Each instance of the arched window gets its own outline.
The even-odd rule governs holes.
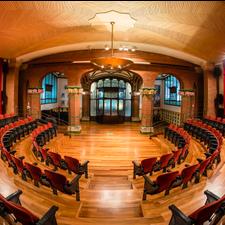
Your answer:
[[[42,83],[43,93],[41,95],[41,104],[44,104],[57,103],[57,78],[53,73],[49,73],[43,78]]]
[[[105,115],[110,116],[114,116],[121,115],[119,116],[131,117],[131,87],[130,83],[124,81],[124,80],[116,78],[104,78],[106,79],[101,79],[91,84],[91,100],[90,104],[91,110],[91,116]]]
[[[175,76],[169,75],[164,80],[164,104],[169,105],[180,106],[181,104],[181,96],[179,95],[180,85],[179,79],[178,81]]]

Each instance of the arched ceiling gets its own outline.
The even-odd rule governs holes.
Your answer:
[[[94,17],[96,13],[104,12],[112,10],[124,13],[129,13],[131,17],[136,20],[134,27],[128,30],[115,32],[115,40],[118,45],[122,43],[135,44],[139,50],[154,51],[170,55],[185,59],[189,57],[202,62],[219,62],[225,58],[225,6],[224,2],[214,1],[175,1],[173,2],[165,1],[96,1],[15,1],[0,1],[0,57],[9,58],[17,58],[23,61],[23,56],[32,56],[29,59],[51,52],[64,51],[64,49],[71,50],[68,46],[76,46],[76,48],[103,48],[105,44],[110,40],[110,33],[106,28],[99,26],[91,26],[89,20]]]

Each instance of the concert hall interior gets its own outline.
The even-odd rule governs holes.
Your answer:
[[[225,144],[223,144],[225,133],[225,100],[224,96],[225,72],[225,1],[0,1],[0,172],[0,225],[141,225],[225,225]]]

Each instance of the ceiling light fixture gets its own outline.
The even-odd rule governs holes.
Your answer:
[[[108,71],[107,70],[113,71],[118,70],[120,70],[129,67],[129,66],[134,63],[130,60],[123,58],[114,57],[114,41],[113,43],[114,35],[114,28],[115,22],[111,21],[113,22],[110,22],[111,26],[111,55],[112,56],[108,57],[95,58],[91,60],[91,63],[96,66],[102,70]]]

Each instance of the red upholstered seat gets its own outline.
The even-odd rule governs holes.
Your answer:
[[[144,174],[150,173],[151,174],[155,164],[157,160],[157,157],[153,157],[151,158],[145,159],[141,161],[141,164]]]
[[[7,211],[15,216],[16,220],[24,225],[31,225],[37,223],[39,220],[40,219],[31,212],[20,205],[15,203],[11,201],[7,201],[7,199],[5,199],[0,193],[0,202],[4,202],[3,203]]]
[[[60,154],[54,152],[48,151],[48,155],[52,161],[53,165],[57,166],[58,167],[62,166],[61,165],[61,159],[62,159]]]
[[[40,150],[41,156],[42,156],[44,161],[46,161],[48,157],[48,149],[42,148],[40,148]]]
[[[22,175],[24,168],[23,161],[20,159],[14,156],[12,156],[12,160],[16,166],[16,167],[19,173],[20,172]]]
[[[183,188],[187,187],[188,182],[192,180],[190,179],[192,179],[194,174],[199,167],[199,164],[195,164],[197,165],[194,165],[187,167],[182,170],[181,175],[182,180]]]
[[[72,157],[66,156],[64,156],[64,159],[67,165],[68,169],[69,170],[75,173],[75,174],[79,174],[80,170],[79,169],[80,164],[78,159]]]
[[[225,195],[218,200],[211,203],[205,205],[200,208],[191,214],[188,216],[195,221],[194,225],[201,225],[205,222],[209,220],[212,215],[221,205],[225,200]]]
[[[199,170],[199,174],[202,175],[205,171],[210,162],[210,158],[208,158],[206,159],[200,163]]]
[[[68,184],[67,178],[63,175],[52,171],[46,170],[44,170],[45,175],[46,175],[50,182],[52,187],[64,193],[66,193],[64,188],[65,188],[66,184],[67,186]]]
[[[165,172],[167,167],[169,166],[169,163],[173,156],[173,153],[169,153],[169,154],[162,155],[159,160],[160,161],[157,161],[158,166],[154,167],[157,169],[155,170],[163,169],[163,172]]]
[[[173,172],[172,172],[164,174],[158,176],[155,182],[159,187],[159,188],[156,193],[159,193],[165,190],[169,190],[169,189],[174,181],[176,180],[176,178],[179,174],[179,172],[177,171]]]
[[[173,151],[172,150],[173,154],[173,158],[172,156],[173,160],[173,167],[175,167],[175,164],[178,163],[179,163],[180,156],[182,152],[180,149],[179,150]]]
[[[41,178],[43,174],[40,168],[29,163],[25,162],[24,165],[27,170],[30,174],[33,180],[34,180],[34,183],[37,187],[38,185],[38,183],[41,182]]]

